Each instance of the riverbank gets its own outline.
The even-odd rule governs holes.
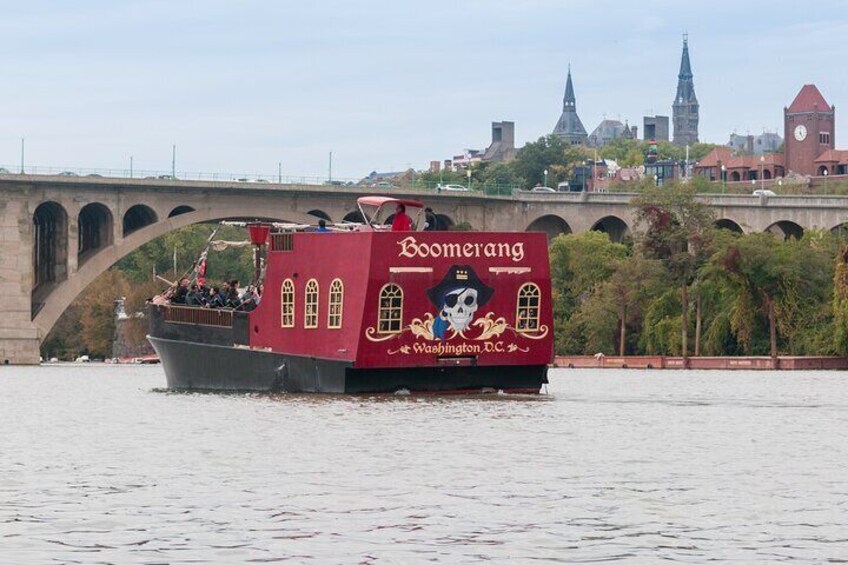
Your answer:
[[[717,370],[839,370],[848,369],[848,357],[817,356],[780,356],[775,360],[767,356],[700,356],[688,358],[688,369]],[[594,356],[556,356],[552,366],[559,368],[593,368],[678,369],[685,368],[683,358],[678,356],[607,356],[600,354]]]

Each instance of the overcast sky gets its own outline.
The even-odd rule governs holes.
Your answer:
[[[65,167],[127,168],[132,154],[136,169],[170,170],[171,144],[177,144],[177,170],[275,174],[281,161],[284,175],[326,176],[329,151],[334,155],[334,177],[361,177],[372,170],[425,169],[430,160],[449,158],[466,147],[483,148],[489,143],[491,121],[514,120],[518,145],[551,132],[560,114],[567,67],[571,62],[580,118],[590,132],[605,115],[642,127],[643,114],[671,114],[684,32],[688,32],[696,92],[701,106],[700,140],[725,144],[731,132],[782,131],[782,111],[804,83],[816,83],[828,101],[837,106],[837,147],[848,149],[848,73],[848,0],[820,0],[812,10],[799,0],[627,1],[623,0],[315,1],[32,1],[0,2],[0,164],[18,166],[21,136],[26,138],[26,164]]]

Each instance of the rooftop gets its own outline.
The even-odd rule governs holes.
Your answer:
[[[790,113],[796,113],[817,111],[830,112],[832,109],[816,86],[813,84],[806,84],[801,89],[787,110]]]

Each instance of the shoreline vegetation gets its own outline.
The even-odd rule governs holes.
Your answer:
[[[694,188],[684,184],[648,189],[635,200],[637,222],[634,236],[623,244],[615,243],[601,233],[593,232],[557,237],[551,243],[551,258],[557,355],[677,355],[685,361],[692,356],[771,356],[845,356],[848,351],[848,252],[843,234],[811,230],[798,239],[785,239],[770,233],[740,234],[714,227],[715,217],[709,208],[696,200]]]

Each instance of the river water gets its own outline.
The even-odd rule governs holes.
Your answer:
[[[161,391],[165,379],[160,367],[91,365],[0,368],[0,563],[402,563],[673,562],[848,562],[848,374],[833,372],[754,373],[553,370],[548,395],[536,398],[175,394]]]

